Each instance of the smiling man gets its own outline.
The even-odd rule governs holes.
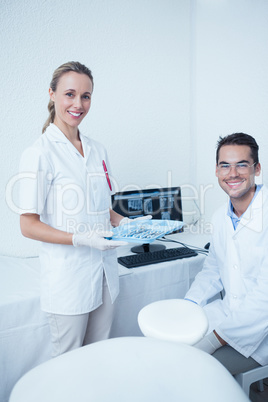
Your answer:
[[[264,186],[255,184],[255,177],[260,175],[261,169],[258,157],[258,146],[254,138],[247,134],[241,133],[235,133],[219,139],[216,156],[216,174],[220,186],[229,196],[228,204],[219,209],[213,217],[213,232],[209,254],[206,259],[203,269],[196,277],[185,298],[203,306],[209,321],[209,328],[206,336],[195,346],[213,355],[233,374],[244,372],[259,366],[268,364],[268,253],[267,249],[268,241],[268,189]],[[209,302],[209,300],[220,292],[224,294],[223,298]]]

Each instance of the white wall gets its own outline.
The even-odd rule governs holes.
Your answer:
[[[268,2],[263,0],[25,0],[3,0],[0,5],[1,59],[1,103],[2,107],[0,181],[3,189],[17,172],[20,153],[40,135],[42,126],[47,117],[48,89],[52,73],[63,62],[76,59],[89,66],[93,71],[95,86],[91,111],[81,127],[84,133],[104,143],[108,151],[119,190],[135,187],[183,185],[185,195],[196,195],[203,215],[196,230],[203,231],[209,225],[212,213],[225,196],[218,186],[214,175],[215,165],[215,146],[219,135],[224,135],[237,131],[244,131],[256,137],[261,149],[260,155],[265,172],[268,167],[268,158],[266,154],[268,117],[267,111],[268,99],[268,53]],[[0,218],[1,224],[0,253],[6,255],[35,255],[38,248],[36,243],[20,236],[18,216],[7,206],[3,190],[0,196]],[[191,211],[194,204],[184,201],[185,211]],[[197,216],[184,216],[189,222]],[[265,173],[262,178],[267,181]]]
[[[52,72],[61,64],[70,60],[78,60],[92,68],[95,84],[91,110],[81,127],[84,133],[104,143],[108,151],[114,175],[118,182],[118,190],[131,186],[145,187],[155,185],[167,186],[169,176],[174,186],[188,180],[189,163],[185,156],[190,154],[189,118],[190,55],[189,51],[190,3],[186,0],[46,0],[13,0],[0,2],[0,27],[2,36],[1,49],[2,60],[1,67],[2,86],[1,91],[2,100],[1,149],[1,183],[3,187],[17,173],[19,158],[23,149],[34,141],[41,133],[42,126],[47,117],[48,90]],[[0,203],[1,230],[0,253],[7,255],[32,255],[37,253],[37,243],[21,237],[18,216],[8,208],[2,191]],[[14,186],[14,198],[18,189]]]
[[[260,147],[260,159],[263,169],[263,182],[268,184],[268,157],[267,153],[268,137],[268,73],[268,2],[264,0],[196,0],[194,24],[195,35],[193,67],[194,105],[194,111],[192,115],[193,133],[196,145],[196,175],[194,180],[197,185],[205,187],[213,185],[206,193],[203,218],[205,222],[210,222],[211,216],[216,207],[226,199],[225,193],[219,188],[215,175],[215,149],[218,138],[235,132],[245,132],[255,137]]]

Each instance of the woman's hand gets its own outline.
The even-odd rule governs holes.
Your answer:
[[[98,249],[103,251],[106,250],[113,249],[120,246],[126,245],[127,243],[123,241],[118,241],[108,240],[107,238],[111,238],[113,234],[112,232],[104,231],[98,231],[100,232],[94,231],[90,231],[82,234],[74,234],[72,238],[73,244],[76,247],[82,246],[86,246]]]

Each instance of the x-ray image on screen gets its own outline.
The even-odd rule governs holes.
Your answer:
[[[147,215],[152,215],[152,219],[167,220],[175,220],[183,222],[181,195],[181,191],[180,187],[172,187],[166,188],[145,189],[129,191],[119,192],[113,195],[112,196],[112,209],[116,212],[131,219],[141,217]],[[131,252],[141,253],[149,251],[154,251],[165,248],[165,245],[153,244],[145,244],[131,248]],[[183,231],[182,227],[179,231]]]
[[[161,219],[164,220],[170,220],[171,219],[170,214],[167,210],[166,212],[161,212]]]
[[[173,207],[174,201],[174,197],[160,197],[159,202],[160,200],[160,209],[174,208]]]
[[[124,216],[131,218],[147,215],[152,215],[153,219],[163,219],[183,221],[181,198],[181,191],[180,187],[172,187],[169,188],[145,189],[121,192],[116,193],[112,197],[112,207],[114,211]]]
[[[128,199],[128,209],[129,213],[136,213],[140,211],[141,213],[143,210],[143,204],[142,199],[132,198],[134,199]]]
[[[150,198],[148,199],[144,199],[144,212],[147,216],[147,214],[152,214],[153,212],[153,206],[152,199]]]

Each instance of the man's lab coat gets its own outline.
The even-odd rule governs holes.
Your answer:
[[[221,208],[215,213],[213,220],[213,232],[210,250],[205,262],[203,269],[196,277],[194,282],[185,297],[190,299],[203,306],[209,320],[209,333],[214,329],[228,344],[246,357],[250,356],[262,365],[268,364],[268,190],[264,185],[241,219],[236,230],[234,230],[231,219],[227,214],[228,205]],[[209,299],[224,289],[225,293],[223,300],[218,299],[206,305]]]

